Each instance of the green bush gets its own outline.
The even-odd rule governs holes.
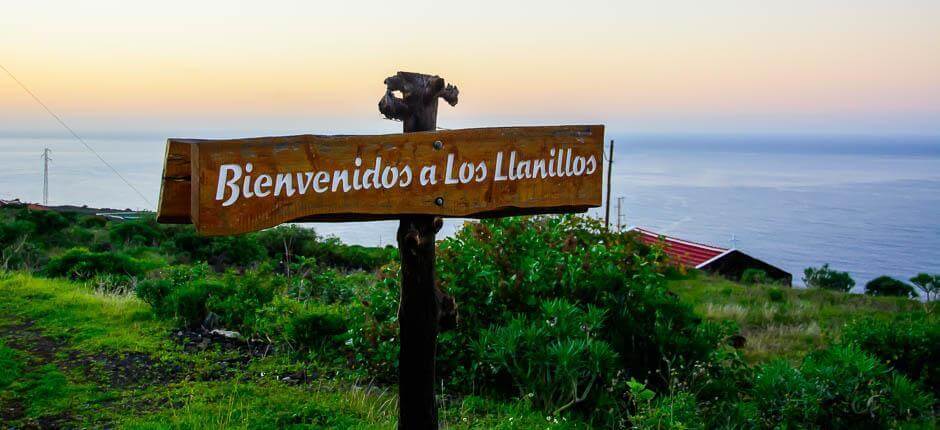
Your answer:
[[[214,280],[197,280],[174,287],[167,296],[163,311],[176,318],[187,327],[194,328],[204,324],[209,316],[209,302],[214,297],[227,297],[230,293],[225,284]]]
[[[841,272],[831,269],[828,264],[824,264],[818,268],[809,267],[805,269],[803,280],[807,287],[846,292],[850,291],[855,286],[855,282],[847,272]]]
[[[89,279],[97,275],[110,274],[133,276],[142,275],[147,269],[146,265],[141,261],[120,252],[92,252],[85,248],[72,248],[61,255],[50,260],[45,268],[46,275],[56,277],[60,276],[75,279]]]
[[[702,429],[706,428],[705,422],[702,418],[702,414],[697,405],[695,396],[687,392],[681,391],[667,396],[656,398],[654,393],[641,384],[632,380],[630,384],[631,389],[630,394],[636,411],[630,418],[633,428],[646,429],[666,429],[675,430]]]
[[[842,342],[856,346],[880,359],[888,365],[914,380],[922,381],[935,395],[940,395],[940,330],[940,325],[932,314],[919,312],[907,314],[890,321],[867,318],[854,321],[846,325],[842,332]]]
[[[231,266],[245,268],[258,264],[265,259],[266,252],[253,234],[230,236],[216,236],[210,237],[197,235],[192,228],[185,228],[174,232],[171,238],[172,246],[171,250],[184,254],[191,261],[208,263],[220,271]]]
[[[799,368],[792,368],[782,360],[762,366],[756,374],[750,396],[755,407],[748,409],[754,414],[753,423],[761,427],[790,428],[818,427],[823,428],[893,428],[905,424],[929,422],[933,417],[934,397],[920,390],[905,377],[892,372],[875,358],[859,349],[850,347],[835,347],[809,354]]]
[[[673,379],[686,379],[712,357],[732,328],[727,325],[703,322],[690,308],[666,289],[664,272],[668,266],[661,251],[639,243],[631,234],[608,232],[600,223],[586,218],[566,216],[491,219],[468,224],[454,236],[439,243],[437,270],[442,289],[455,298],[461,318],[455,331],[439,334],[438,375],[458,393],[473,387],[502,395],[516,395],[532,387],[521,378],[514,382],[506,365],[495,372],[480,363],[495,363],[499,355],[480,346],[482,338],[495,339],[517,331],[547,330],[538,320],[520,315],[542,315],[547,304],[562,300],[585,314],[594,308],[608,311],[602,325],[593,332],[591,345],[609,345],[614,361],[610,368],[593,370],[599,376],[622,370],[657,387],[664,387]],[[388,342],[396,336],[398,284],[397,275],[384,275],[378,283],[366,287],[361,296],[361,320],[350,331],[349,346],[372,375],[396,375],[397,344]],[[593,405],[615,406],[620,400],[611,390],[611,380],[598,380],[578,409],[589,413]],[[523,349],[513,356],[519,368],[541,369],[551,342],[545,341],[541,348]],[[541,388],[540,406],[550,409],[559,403],[558,395],[549,390],[575,391],[569,382],[567,387]],[[585,333],[579,340],[564,338],[566,348],[583,347]],[[583,375],[576,390],[580,396],[589,382]],[[590,362],[581,354],[578,363]],[[570,368],[583,369],[581,363]],[[667,377],[671,369],[677,374]]]
[[[147,217],[136,220],[118,222],[113,222],[109,224],[108,229],[110,238],[113,243],[131,245],[155,246],[164,238],[163,233],[153,217]]]
[[[141,281],[136,288],[136,294],[143,300],[151,305],[155,313],[164,317],[175,317],[183,324],[189,327],[197,327],[201,325],[220,326],[250,334],[256,333],[261,325],[259,320],[266,305],[274,300],[275,296],[283,289],[279,278],[256,272],[250,272],[240,275],[230,273],[220,278],[210,276],[211,269],[205,265],[183,266],[170,267],[158,274],[158,278]]]
[[[917,296],[913,287],[903,282],[888,276],[881,276],[868,282],[865,287],[865,294],[877,296],[891,296],[911,298]]]
[[[206,304],[207,311],[217,315],[221,326],[254,334],[256,330],[260,310],[267,304],[272,301],[277,293],[284,289],[280,279],[257,272],[249,272],[241,275],[227,274],[223,279],[224,287],[211,297]]]
[[[531,316],[516,315],[507,324],[482,331],[474,346],[483,366],[495,377],[505,374],[511,377],[521,396],[531,398],[536,405],[555,414],[590,399],[595,398],[602,385],[616,372],[616,354],[608,343],[597,337],[604,323],[604,311],[594,307],[583,310],[563,300],[542,301],[540,311]]]
[[[764,270],[753,268],[749,268],[742,271],[740,282],[746,284],[750,285],[763,284],[768,284],[772,282],[772,281]]]
[[[928,301],[935,299],[938,293],[940,293],[940,275],[935,274],[933,275],[925,273],[920,273],[909,280],[924,294],[924,298]]]
[[[69,219],[64,215],[54,211],[48,210],[31,210],[27,209],[18,211],[15,216],[15,220],[29,222],[35,226],[34,232],[38,235],[48,235],[59,231],[65,228],[69,225]]]
[[[285,328],[285,333],[291,344],[301,349],[310,349],[327,345],[337,340],[339,336],[347,331],[347,323],[343,315],[336,309],[323,306],[311,305],[306,305],[291,317]]]
[[[101,216],[91,216],[84,216],[79,219],[78,226],[89,229],[103,228],[108,225],[109,221],[105,218]]]
[[[777,303],[781,303],[787,301],[787,297],[784,291],[777,288],[767,289],[768,299],[772,302]]]
[[[329,266],[351,270],[362,270],[373,271],[396,259],[398,250],[391,247],[365,247],[358,245],[345,245],[337,239],[332,237],[316,243],[314,254],[318,261]]]
[[[174,311],[168,307],[167,298],[176,287],[199,279],[208,279],[212,271],[207,265],[203,264],[170,266],[154,272],[154,278],[142,280],[136,285],[135,292],[138,297],[152,306],[156,313],[163,316],[173,315]]]
[[[313,229],[292,225],[282,225],[277,227],[259,232],[256,236],[258,241],[265,250],[269,257],[280,260],[286,263],[298,256],[309,257],[315,255],[315,249],[320,238]]]
[[[0,246],[11,245],[19,239],[30,236],[36,232],[36,225],[28,221],[18,220],[9,222],[0,222]]]
[[[353,320],[347,334],[346,346],[353,352],[354,360],[352,360],[355,369],[365,376],[381,382],[393,382],[397,380],[399,344],[396,340],[398,335],[397,314],[399,295],[399,280],[400,266],[396,263],[390,263],[381,269],[377,281],[362,291],[358,302],[353,304],[350,310],[350,315]],[[439,370],[444,348],[438,347],[438,366]],[[448,334],[439,335],[439,344],[443,342]]]

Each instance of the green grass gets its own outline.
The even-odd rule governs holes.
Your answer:
[[[823,347],[840,336],[842,325],[856,318],[869,316],[889,318],[898,313],[922,308],[925,304],[902,298],[878,297],[813,289],[801,289],[762,285],[747,286],[709,275],[697,274],[690,278],[670,281],[669,288],[685,302],[691,304],[699,315],[715,321],[730,320],[736,322],[747,341],[744,351],[746,359],[753,363],[760,363],[775,358],[784,358],[796,363],[809,352]]]
[[[35,321],[37,326],[48,336],[65,339],[75,348],[92,351],[106,350],[134,352],[175,350],[166,337],[171,325],[167,322],[156,319],[146,304],[132,296],[101,293],[74,283],[33,277],[25,274],[13,273],[0,276],[0,314],[22,321]]]
[[[0,408],[18,407],[22,413],[3,424],[14,427],[53,427],[155,429],[341,428],[368,429],[396,428],[397,400],[394,387],[378,387],[343,377],[341,369],[325,369],[331,365],[299,360],[282,353],[255,359],[231,373],[220,373],[220,362],[239,355],[233,351],[185,351],[171,340],[172,324],[154,318],[147,305],[131,295],[103,294],[84,284],[60,280],[35,278],[25,274],[0,272],[0,370]],[[584,428],[584,423],[548,420],[524,401],[506,403],[471,396],[459,399],[447,399],[439,414],[445,429]],[[188,369],[178,378],[168,383],[147,383],[116,386],[110,381],[105,361],[121,359],[132,353],[145,354],[155,361]],[[325,375],[306,384],[288,384],[275,375],[310,368]],[[91,361],[77,361],[76,357],[93,357]]]

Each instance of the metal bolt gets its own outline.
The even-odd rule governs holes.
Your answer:
[[[433,143],[433,145],[434,149],[438,150],[442,149],[443,145],[443,143],[439,140],[438,140]]]
[[[435,204],[439,206],[443,206],[444,202],[444,199],[441,197],[437,197],[435,200]]]

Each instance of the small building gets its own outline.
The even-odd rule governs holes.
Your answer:
[[[792,286],[792,275],[784,270],[744,253],[734,248],[728,249],[694,242],[664,235],[643,228],[633,227],[627,231],[637,233],[637,238],[645,244],[661,246],[666,254],[677,264],[687,268],[692,268],[716,274],[734,280],[740,280],[744,271],[748,269],[759,269],[765,272],[770,279],[788,286]]]

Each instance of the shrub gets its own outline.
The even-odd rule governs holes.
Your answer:
[[[805,269],[803,280],[807,287],[846,292],[854,288],[855,282],[847,272],[841,272],[831,269],[828,264],[824,264],[818,268],[809,267]]]
[[[696,429],[705,429],[705,423],[702,419],[702,415],[697,406],[695,396],[687,392],[681,391],[671,395],[657,398],[653,392],[645,388],[645,386],[635,381],[630,382],[630,392],[636,411],[630,418],[634,428],[647,429],[673,429],[677,430]]]
[[[320,262],[330,266],[352,270],[365,270],[370,271],[375,270],[396,259],[398,250],[392,247],[365,247],[358,245],[347,245],[342,243],[337,239],[331,237],[316,244],[314,255]]]
[[[601,384],[615,372],[616,354],[608,343],[598,338],[598,332],[604,324],[604,311],[594,307],[582,310],[562,299],[542,302],[540,311],[530,318],[518,314],[505,325],[491,328],[481,333],[474,346],[484,365],[494,376],[505,374],[512,378],[521,396],[530,396],[537,406],[556,414],[586,400],[590,397],[596,398]]]
[[[36,225],[28,221],[17,220],[7,223],[0,223],[0,245],[11,245],[19,239],[30,236],[36,232]]]
[[[751,396],[755,405],[755,424],[763,428],[774,428],[774,426],[799,428],[801,423],[811,423],[817,421],[822,412],[822,389],[803,375],[800,370],[793,367],[783,360],[777,360],[760,367],[755,374],[751,391]]]
[[[224,297],[229,295],[226,285],[218,281],[212,280],[196,280],[175,287],[168,293],[163,311],[176,318],[187,327],[194,328],[204,324],[209,316],[209,302],[214,297]]]
[[[316,300],[327,304],[340,303],[350,303],[355,296],[356,291],[368,283],[374,281],[374,276],[362,274],[342,274],[331,268],[323,269],[315,268],[302,277],[295,279],[291,285],[291,295],[301,301]]]
[[[111,241],[115,243],[122,243],[128,245],[133,245],[156,246],[163,238],[163,234],[156,223],[155,219],[149,217],[136,220],[110,223],[108,228]]]
[[[286,324],[285,333],[291,344],[301,349],[311,349],[317,347],[322,347],[337,340],[337,337],[347,331],[347,324],[345,319],[338,309],[308,304],[295,313]]]
[[[250,272],[242,275],[228,274],[223,279],[224,287],[216,294],[212,295],[206,304],[207,310],[217,316],[222,326],[247,332],[254,333],[260,310],[274,299],[276,293],[282,290],[282,285],[279,279],[256,272]]]
[[[101,216],[85,216],[81,217],[77,225],[84,228],[92,229],[97,228],[101,228],[105,227],[108,223],[107,219]]]
[[[69,225],[69,220],[64,216],[57,212],[49,210],[20,210],[15,216],[15,220],[29,222],[35,226],[35,233],[38,235],[46,235],[57,232]]]
[[[154,278],[140,281],[135,288],[136,295],[141,299],[152,306],[156,313],[163,316],[174,315],[174,310],[167,306],[167,297],[176,287],[199,279],[207,279],[212,271],[207,265],[203,264],[170,266],[153,273]]]
[[[390,263],[382,268],[377,281],[362,291],[358,303],[354,303],[349,311],[352,319],[345,344],[353,353],[353,364],[360,373],[381,382],[394,382],[397,377],[399,343],[395,340],[398,335],[397,316],[399,293],[399,278],[400,266],[396,263]],[[449,333],[439,335],[439,343],[445,342]],[[440,364],[444,347],[438,348],[438,359]]]
[[[931,314],[918,312],[908,314],[890,321],[867,318],[854,321],[846,325],[842,332],[842,342],[856,346],[880,359],[889,366],[915,380],[920,380],[936,395],[940,395],[940,369],[936,368],[940,360],[940,325]]]
[[[208,328],[219,325],[248,334],[258,333],[259,319],[265,306],[272,301],[281,288],[281,284],[278,278],[255,272],[250,272],[242,275],[228,274],[220,279],[209,276],[210,269],[205,264],[191,267],[183,266],[171,267],[161,272],[159,278],[142,281],[136,286],[136,292],[139,297],[151,305],[156,313],[161,316],[178,318],[181,323],[189,327],[204,325]]]
[[[932,275],[925,273],[919,273],[918,275],[910,279],[910,280],[917,288],[923,292],[926,300],[929,301],[937,295],[940,291],[940,275],[936,274]]]
[[[107,274],[114,274],[132,276],[139,276],[146,271],[145,264],[138,260],[123,253],[117,252],[92,252],[85,248],[72,248],[61,255],[50,260],[46,266],[45,273],[49,276],[64,276],[73,279],[90,279],[96,275]]]
[[[746,284],[750,285],[761,284],[766,284],[771,283],[771,280],[765,271],[760,269],[753,268],[749,268],[744,270],[741,276],[740,282]]]
[[[777,288],[772,288],[767,291],[768,295],[768,299],[772,302],[777,303],[785,302],[787,299],[785,292]]]
[[[190,260],[200,262],[206,262],[220,271],[232,266],[245,268],[261,262],[265,257],[265,250],[253,234],[230,236],[216,236],[212,237],[198,236],[191,227],[175,231],[171,239],[176,249],[188,255]]]
[[[881,276],[868,282],[865,287],[865,294],[877,296],[893,296],[910,298],[917,296],[913,287],[903,282],[888,276]]]
[[[302,256],[307,257],[315,255],[315,248],[320,238],[313,229],[292,225],[282,225],[280,226],[257,233],[257,239],[261,245],[266,251],[269,257],[279,259],[288,264],[295,256]]]
[[[691,309],[666,289],[664,272],[668,266],[660,249],[650,249],[627,233],[608,232],[599,222],[577,216],[490,219],[465,225],[456,235],[439,243],[437,270],[442,289],[455,298],[461,316],[456,330],[439,334],[438,375],[460,393],[474,387],[496,394],[515,395],[530,388],[522,377],[516,382],[510,376],[510,370],[521,376],[525,367],[543,373],[551,370],[541,368],[553,343],[547,339],[530,349],[522,349],[514,354],[515,366],[497,365],[500,354],[484,347],[483,337],[500,343],[499,337],[548,329],[537,319],[520,315],[543,315],[546,305],[561,300],[584,314],[595,308],[608,310],[603,322],[591,335],[592,342],[587,342],[585,333],[560,338],[571,351],[584,351],[584,343],[609,346],[615,361],[610,368],[592,370],[599,376],[622,370],[659,388],[669,384],[668,369],[676,371],[675,379],[687,378],[696,368],[693,364],[707,362],[729,333],[729,326],[703,322]],[[396,376],[397,343],[387,344],[396,335],[398,284],[397,276],[386,272],[377,284],[364,286],[360,321],[350,331],[348,345],[372,374]],[[586,412],[601,404],[611,407],[620,401],[609,389],[612,381],[598,379],[577,410]],[[558,408],[562,393],[571,401],[571,373],[567,387],[544,388],[532,394],[541,396],[537,404],[547,409]],[[573,355],[571,369],[584,369],[591,356],[579,353]],[[587,374],[581,373],[576,392],[582,397],[589,381]],[[493,372],[484,362],[500,368]]]
[[[762,427],[795,428],[817,427],[826,428],[892,428],[904,424],[929,421],[933,414],[934,397],[920,390],[905,377],[892,372],[875,358],[853,346],[841,346],[810,353],[798,369],[791,368],[785,362],[779,361],[763,366],[758,370],[750,396],[756,407],[748,408],[754,415],[754,424]]]

